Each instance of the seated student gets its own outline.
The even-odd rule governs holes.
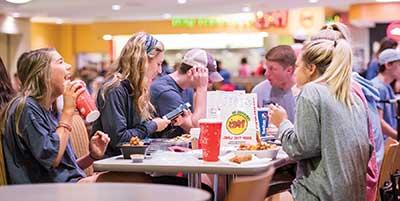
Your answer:
[[[180,126],[170,126],[157,136],[168,137],[174,137],[189,132],[190,128],[198,127],[198,120],[206,116],[207,89],[209,82],[219,82],[223,80],[222,76],[217,71],[217,67],[216,62],[212,56],[204,50],[200,49],[191,49],[185,53],[182,63],[179,67],[178,70],[168,75],[166,75],[154,81],[151,87],[151,101],[155,108],[158,115],[163,116],[176,108],[181,104],[192,101],[193,113],[189,112],[185,114],[182,118],[178,120]],[[189,89],[194,89],[195,93],[194,94]]]
[[[287,112],[280,106],[270,105],[270,122],[278,127],[283,149],[290,157],[298,161],[297,177],[292,186],[293,199],[300,201],[333,200],[365,200],[367,187],[366,177],[371,148],[369,142],[367,112],[362,100],[351,88],[352,53],[350,43],[341,37],[336,40],[318,39],[307,42],[297,60],[295,73],[296,83],[302,90],[297,99],[294,125],[288,120]]]
[[[67,64],[55,49],[44,48],[23,53],[18,60],[17,66],[18,76],[21,81],[21,93],[6,106],[4,115],[2,116],[0,125],[8,182],[12,184],[44,183],[55,182],[79,182],[92,181],[93,177],[86,177],[83,170],[92,164],[94,160],[102,158],[109,141],[108,135],[98,131],[91,139],[89,147],[90,153],[83,157],[77,159],[70,143],[72,116],[74,112],[76,99],[86,88],[78,81],[70,81],[71,75],[70,71],[71,65]],[[60,95],[63,95],[64,105],[59,121],[53,116],[51,105]]]
[[[278,104],[284,107],[287,112],[288,110],[289,120],[293,122],[295,114],[295,100],[294,93],[292,89],[294,85],[293,75],[295,64],[296,58],[294,50],[290,46],[286,45],[279,45],[270,49],[265,55],[267,70],[265,75],[267,79],[258,84],[253,88],[252,92],[257,94],[258,103],[258,107],[266,107],[268,104],[273,103]]]
[[[123,48],[120,56],[116,61],[117,68],[112,77],[101,88],[97,97],[97,106],[101,113],[100,118],[93,124],[92,133],[99,130],[108,133],[111,139],[110,145],[107,149],[106,154],[107,157],[115,156],[121,154],[120,150],[117,146],[118,144],[130,141],[131,137],[136,136],[142,139],[155,132],[164,130],[171,121],[159,118],[154,118],[154,107],[150,101],[149,88],[151,83],[161,71],[161,64],[164,58],[164,48],[163,44],[152,36],[143,32],[139,32],[130,38]]]

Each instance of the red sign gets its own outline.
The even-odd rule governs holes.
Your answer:
[[[400,21],[395,21],[397,22],[393,22],[388,26],[386,31],[387,37],[393,39],[397,41],[400,41]]]
[[[265,29],[273,26],[276,27],[285,27],[287,26],[288,16],[288,11],[278,11],[264,12],[260,12],[260,11],[256,13],[256,17],[255,24],[257,28],[261,29]]]

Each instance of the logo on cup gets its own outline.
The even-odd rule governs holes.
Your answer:
[[[250,119],[246,113],[239,111],[235,111],[229,117],[226,122],[226,127],[229,133],[233,134],[234,135],[240,135],[244,133],[247,129],[248,127],[248,123]]]

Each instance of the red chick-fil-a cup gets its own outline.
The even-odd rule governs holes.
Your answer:
[[[98,110],[92,97],[86,89],[85,91],[78,96],[76,100],[76,108],[79,112],[80,115],[89,123],[93,122],[99,118],[100,114],[100,113]],[[82,83],[82,87],[85,87],[84,83],[83,85]]]

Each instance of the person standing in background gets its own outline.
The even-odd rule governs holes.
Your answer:
[[[387,49],[396,49],[398,45],[398,42],[392,39],[386,37],[381,40],[379,49],[368,64],[367,70],[364,73],[366,79],[371,80],[377,76],[379,72],[379,67],[380,65],[378,61],[378,58],[381,52]]]
[[[245,78],[250,77],[250,68],[248,64],[247,58],[243,57],[241,60],[238,73],[239,77]]]
[[[395,99],[394,91],[390,84],[392,82],[396,79],[400,79],[400,51],[393,49],[386,49],[380,53],[378,58],[379,64],[379,74],[375,78],[371,80],[375,88],[377,88],[379,91],[380,100],[388,100]],[[378,103],[378,108],[381,120],[381,125],[383,134],[394,139],[397,139],[397,122],[396,115],[397,113],[395,105],[390,103]]]

